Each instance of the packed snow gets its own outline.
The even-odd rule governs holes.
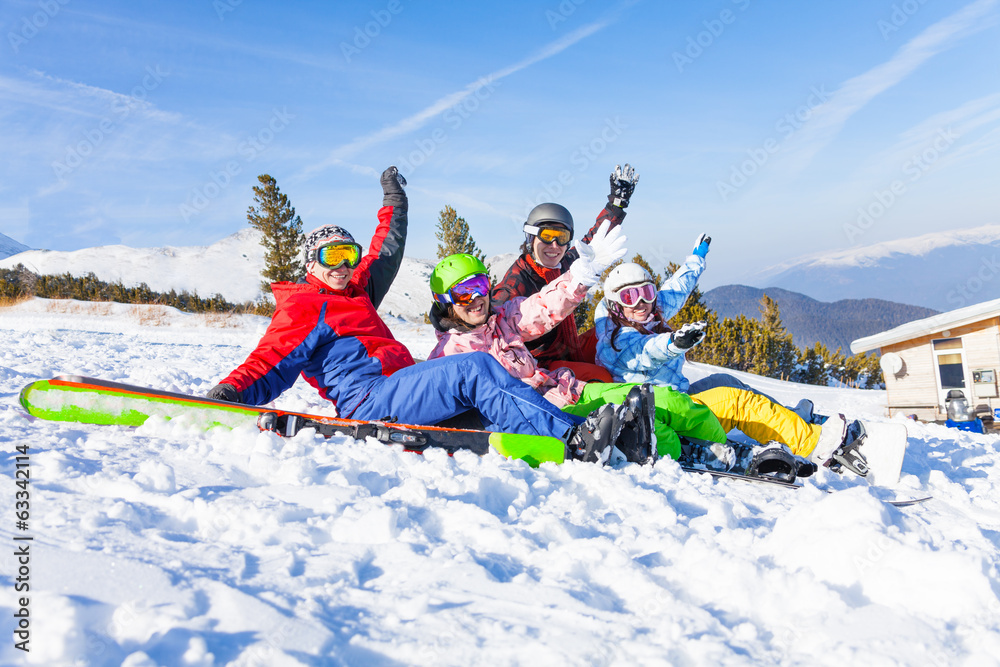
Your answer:
[[[268,323],[264,318],[191,315],[160,307],[35,300],[0,310],[0,433],[4,441],[5,552],[0,609],[8,629],[0,646],[0,663],[52,665],[629,665],[633,664],[986,665],[1000,662],[1000,511],[998,438],[909,421],[909,453],[898,489],[874,489],[859,478],[822,471],[796,491],[684,473],[672,461],[608,468],[577,462],[535,468],[494,455],[411,454],[370,441],[318,438],[310,430],[288,440],[246,429],[199,432],[159,419],[134,429],[39,421],[25,416],[17,392],[30,381],[71,373],[201,395],[244,359]],[[821,411],[884,421],[885,392],[805,386],[741,375],[787,404],[809,396]],[[30,530],[15,529],[15,447],[30,448]],[[422,358],[435,343],[429,326],[387,317],[395,334]],[[301,381],[277,401],[280,406],[330,413],[318,395]],[[27,593],[16,591],[15,537],[31,536]],[[14,615],[28,596],[30,653],[15,649]],[[933,495],[925,504],[896,508],[882,499]],[[693,377],[713,369],[691,365]]]

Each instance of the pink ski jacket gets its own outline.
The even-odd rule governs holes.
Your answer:
[[[539,292],[527,297],[515,297],[493,307],[493,312],[485,323],[471,329],[462,322],[448,318],[446,307],[436,303],[431,308],[430,319],[436,330],[438,342],[428,359],[475,351],[487,352],[499,361],[511,375],[526,382],[557,407],[574,404],[579,400],[583,385],[568,368],[552,370],[540,368],[525,343],[545,334],[571,315],[587,294],[587,287],[576,283],[571,273],[567,272],[554,281],[545,285]]]

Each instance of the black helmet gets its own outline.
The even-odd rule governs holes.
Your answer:
[[[562,225],[570,231],[572,237],[574,230],[574,224],[572,216],[568,210],[564,206],[553,203],[543,203],[534,207],[530,212],[524,225],[524,230],[529,236],[533,236],[537,235],[537,228],[554,224]]]

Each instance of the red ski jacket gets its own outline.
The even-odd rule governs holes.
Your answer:
[[[376,383],[397,370],[415,364],[406,346],[396,340],[376,310],[387,292],[401,264],[407,228],[407,204],[405,195],[385,195],[384,206],[378,212],[379,223],[368,252],[357,267],[350,283],[344,290],[332,290],[310,274],[304,283],[279,282],[272,285],[277,307],[268,329],[248,358],[223,381],[236,387],[243,402],[252,405],[268,403],[294,384],[299,374],[325,398],[336,404],[340,416],[350,416]]]
[[[516,296],[526,297],[539,292],[547,284],[564,274],[579,256],[575,248],[570,248],[557,268],[545,268],[536,263],[529,252],[521,255],[494,288],[490,298],[497,306]],[[571,361],[595,363],[593,358],[588,359],[583,355],[574,316],[565,318],[555,329],[540,337],[525,343],[527,347],[541,364],[546,366],[557,361]],[[582,240],[586,243],[590,241],[602,221],[609,220],[612,228],[621,224],[626,214],[624,210],[609,203],[599,214],[595,223]]]

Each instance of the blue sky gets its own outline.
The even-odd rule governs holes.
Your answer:
[[[308,228],[342,223],[360,239],[370,236],[381,197],[377,174],[396,163],[410,182],[410,257],[433,259],[437,214],[448,203],[469,221],[476,241],[489,254],[513,251],[521,242],[520,222],[534,203],[556,201],[569,207],[583,228],[605,204],[608,175],[617,163],[631,162],[641,175],[626,224],[631,246],[657,265],[683,258],[703,230],[715,238],[702,287],[742,281],[765,267],[820,250],[847,248],[948,229],[999,223],[996,186],[1000,166],[1000,0],[772,3],[732,0],[694,3],[559,1],[445,4],[401,0],[343,3],[224,0],[166,3],[6,0],[0,7],[0,137],[0,232],[34,248],[65,250],[119,243],[135,247],[207,245],[244,228],[257,174],[273,174]]]

